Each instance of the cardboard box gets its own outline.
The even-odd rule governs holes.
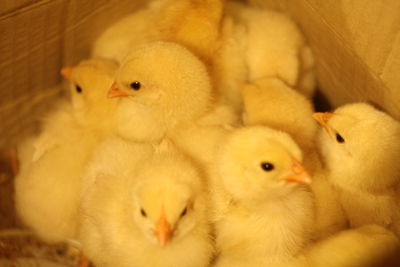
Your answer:
[[[7,0],[1,0],[0,10],[0,151],[13,145],[37,128],[37,119],[48,109],[52,99],[61,94],[59,69],[63,66],[75,64],[89,55],[90,47],[93,41],[105,27],[144,4],[146,0]],[[400,77],[398,73],[400,66],[400,1],[396,0],[268,0],[248,0],[256,6],[274,8],[288,13],[299,25],[308,39],[316,55],[319,86],[334,106],[353,101],[368,101],[381,107],[397,118],[400,118]],[[8,179],[8,187],[2,187],[0,193],[0,215],[4,217],[11,207],[4,201],[5,195],[10,202],[12,195],[12,182]],[[11,219],[5,222],[0,227],[12,227],[15,221]]]

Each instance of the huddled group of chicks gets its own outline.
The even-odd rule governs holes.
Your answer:
[[[146,266],[203,267],[211,265],[221,267],[246,266],[295,266],[298,259],[310,245],[348,227],[354,228],[369,224],[375,224],[400,234],[399,193],[400,123],[366,103],[347,104],[331,113],[315,113],[309,99],[315,87],[314,64],[311,52],[293,22],[279,13],[254,8],[241,3],[218,0],[155,0],[146,7],[112,25],[96,41],[93,48],[93,58],[82,61],[78,66],[62,68],[61,74],[69,81],[71,99],[61,103],[46,117],[40,134],[24,141],[18,149],[20,168],[15,183],[17,211],[23,222],[45,240],[54,242],[67,240],[80,246],[84,254],[97,266]]]

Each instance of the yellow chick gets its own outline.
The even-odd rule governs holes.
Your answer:
[[[339,201],[337,191],[328,180],[329,171],[318,165],[312,172],[313,182],[311,186],[315,201],[315,215],[314,240],[321,240],[342,230],[348,228],[347,220],[343,209]]]
[[[92,57],[103,58],[109,58],[121,62],[124,57],[129,53],[132,47],[149,42],[152,38],[152,33],[149,29],[153,27],[152,23],[153,17],[151,7],[146,7],[135,12],[119,20],[106,29],[95,41],[91,53]]]
[[[203,116],[211,109],[212,100],[211,95],[211,83],[206,68],[202,62],[187,49],[175,43],[163,42],[156,42],[137,47],[125,58],[116,74],[116,81],[108,93],[108,97],[119,97],[117,112],[117,131],[122,137],[138,141],[157,141],[185,124],[189,124]]]
[[[17,213],[25,224],[32,229],[43,239],[49,241],[60,241],[75,237],[78,212],[78,208],[81,185],[81,177],[87,161],[93,149],[111,129],[111,117],[109,113],[113,110],[114,102],[106,98],[106,93],[112,82],[113,73],[117,67],[116,63],[106,60],[92,59],[83,62],[72,68],[64,68],[62,72],[71,81],[71,90],[72,104],[63,103],[54,111],[50,114],[45,122],[42,132],[35,143],[36,147],[36,156],[35,161],[31,162],[31,158],[25,155],[33,153],[33,149],[28,147],[21,152],[21,171],[15,181],[15,197]]]
[[[132,165],[126,152],[124,161],[120,156],[106,158],[108,166],[102,167],[107,173],[98,173],[93,186],[89,186],[82,199],[82,214],[80,228],[80,239],[85,253],[99,267],[113,266],[111,267],[137,266],[154,267],[158,266],[203,267],[208,266],[213,254],[213,247],[207,215],[208,209],[207,198],[202,175],[198,170],[187,158],[175,151],[162,149],[150,157],[142,157],[137,161],[137,151],[131,149],[131,156],[135,159]],[[142,146],[147,144],[137,143]]]
[[[280,79],[290,87],[295,88],[308,97],[312,96],[315,89],[314,61],[312,53],[294,22],[284,15],[274,11],[256,8],[236,1],[231,1],[226,3],[226,13],[221,30],[221,45],[215,54],[213,71],[216,79],[216,86],[224,97],[239,110],[241,108],[240,85],[245,82],[252,82],[258,79],[268,77]]]
[[[400,156],[400,143],[397,139],[400,135],[400,123],[385,113],[378,110],[366,103],[352,103],[339,108],[332,113],[315,113],[315,117],[323,127],[319,137],[319,143],[324,162],[329,173],[330,182],[338,189],[340,201],[344,209],[351,226],[355,227],[372,223],[391,229],[396,228],[399,216],[399,210],[395,187],[399,185],[399,177],[400,169],[396,161]]]
[[[319,156],[316,150],[314,143],[318,128],[318,125],[312,117],[314,111],[311,103],[307,98],[288,86],[283,82],[276,78],[266,78],[257,80],[253,83],[244,85],[242,91],[244,106],[243,120],[245,125],[265,125],[289,133],[302,150],[304,157],[304,164],[306,168],[313,176],[313,182],[311,186],[315,199],[316,213],[315,224],[315,237],[319,239],[343,229],[346,225],[346,223],[342,209],[338,202],[336,194],[327,179],[325,171],[321,166]]]
[[[121,62],[134,46],[160,40],[169,41],[178,43],[187,47],[198,56],[208,61],[217,47],[223,8],[223,0],[156,0],[150,1],[147,6],[121,19],[109,27],[98,37],[93,46],[92,52],[92,56],[110,58]]]
[[[232,128],[239,125],[238,117],[234,110],[230,106],[224,105],[217,105],[214,109],[209,112],[198,120],[186,125],[172,134],[171,139],[178,147],[198,162],[201,163],[206,172],[211,171],[212,166],[214,163],[215,158],[214,156],[217,152],[219,144],[224,142],[226,136]]]
[[[219,42],[225,0],[169,0],[162,1],[156,12],[156,16],[155,24],[159,31],[161,40],[175,42],[181,44],[188,48],[203,60],[209,62],[220,45]]]
[[[63,68],[61,72],[64,77],[69,81],[70,103],[62,103],[58,109],[46,117],[45,122],[45,128],[34,143],[35,151],[33,160],[35,161],[41,157],[46,151],[59,144],[64,142],[65,135],[69,135],[71,133],[65,130],[65,126],[71,131],[77,130],[80,131],[81,129],[88,130],[101,134],[107,134],[114,130],[114,125],[113,112],[117,101],[111,101],[106,97],[107,93],[106,89],[110,82],[118,66],[115,61],[104,59],[91,59],[82,61],[78,66],[72,68],[68,67]]]
[[[314,110],[310,101],[304,96],[290,87],[278,78],[263,78],[255,81],[242,87],[242,92],[244,107],[243,120],[245,125],[255,125],[259,124],[268,126],[289,133],[296,142],[302,148],[303,152],[309,151],[313,149],[315,136],[318,129],[318,125],[312,117]]]
[[[116,75],[116,80],[109,92],[109,97],[119,97],[117,112],[117,133],[124,138],[135,141],[156,143],[165,137],[172,139],[175,144],[192,157],[204,164],[209,164],[214,160],[209,156],[214,154],[217,144],[222,141],[226,133],[224,125],[233,125],[238,123],[237,114],[229,105],[214,104],[210,79],[204,64],[187,49],[175,43],[163,42],[157,42],[138,47],[123,61]],[[172,74],[164,69],[173,70]]]
[[[217,176],[213,177],[213,197],[215,208],[216,243],[219,254],[216,266],[268,266],[290,260],[308,244],[312,236],[314,221],[314,209],[313,198],[308,186],[311,182],[311,178],[302,165],[302,154],[299,148],[287,133],[260,126],[240,128],[232,132],[221,147],[216,168]]]
[[[292,262],[273,266],[292,267],[327,266],[327,267],[348,266],[355,267],[376,266],[397,266],[399,252],[400,250],[400,242],[394,233],[384,228],[377,225],[365,225],[360,227],[343,231],[335,235],[325,239],[317,243],[311,245],[295,258]]]

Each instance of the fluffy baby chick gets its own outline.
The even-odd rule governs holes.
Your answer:
[[[111,58],[121,62],[134,46],[158,40],[171,41],[181,44],[189,48],[192,52],[206,60],[210,59],[218,44],[217,40],[219,36],[219,29],[223,8],[223,0],[157,0],[151,1],[147,6],[121,19],[106,29],[95,42],[92,51],[92,56],[99,57]]]
[[[71,131],[77,130],[76,133],[82,130],[89,130],[101,135],[107,134],[114,129],[113,111],[115,108],[116,101],[111,101],[106,97],[109,84],[112,83],[112,77],[117,68],[117,64],[114,61],[105,59],[92,59],[82,61],[77,67],[64,67],[61,72],[64,77],[69,81],[69,88],[71,100],[70,103],[60,104],[58,108],[46,117],[44,129],[38,138],[35,142],[35,148],[34,161],[41,157],[47,150],[64,142],[63,138],[67,138]],[[65,128],[69,129],[66,132]]]
[[[152,10],[149,6],[138,11],[121,19],[106,29],[96,40],[93,45],[92,52],[92,57],[109,58],[121,62],[124,57],[128,54],[132,47],[149,42],[153,37],[151,36],[156,34],[150,30],[155,26],[151,26],[153,19]]]
[[[400,248],[400,242],[394,233],[384,228],[377,225],[365,225],[360,227],[343,231],[335,235],[325,239],[317,243],[311,245],[291,262],[276,266],[289,267],[329,266],[327,267],[346,266],[357,266],[361,267],[368,266],[395,266],[398,261]]]
[[[21,171],[15,181],[15,195],[16,207],[18,214],[26,225],[31,228],[42,238],[48,241],[58,241],[75,237],[81,181],[81,177],[87,161],[93,149],[109,130],[110,114],[115,103],[106,98],[106,93],[112,82],[113,73],[117,68],[116,64],[107,60],[100,60],[94,59],[83,62],[76,67],[63,69],[63,74],[70,79],[71,84],[72,104],[64,103],[49,115],[44,125],[42,132],[35,143],[36,147],[36,156],[35,161],[31,162],[32,158],[25,155],[32,154],[33,149],[29,148],[30,144],[20,153]]]
[[[156,141],[180,127],[193,122],[205,115],[211,106],[211,84],[206,68],[202,62],[187,49],[175,43],[163,42],[156,42],[137,47],[125,58],[116,74],[116,80],[109,92],[108,97],[119,97],[117,112],[117,133],[126,138],[138,141]]]
[[[224,0],[169,0],[163,1],[157,11],[156,27],[159,29],[162,40],[175,42],[183,45],[188,48],[198,56],[207,62],[210,61],[219,45],[219,41],[221,28],[221,21],[223,17]]]
[[[216,266],[267,266],[289,260],[298,253],[310,241],[314,220],[314,212],[313,199],[310,191],[307,186],[312,180],[301,164],[302,154],[298,147],[288,134],[265,127],[254,126],[243,128],[233,131],[222,146],[217,163],[217,170],[218,176],[213,178],[213,198],[216,209],[215,213],[216,241],[219,254]]]
[[[268,126],[289,133],[294,140],[299,144],[303,151],[310,151],[313,147],[314,140],[318,127],[317,123],[313,120],[312,115],[314,111],[311,102],[305,97],[293,89],[289,87],[282,81],[276,78],[263,78],[255,81],[242,87],[242,93],[244,105],[244,116],[243,120],[246,125],[255,125],[259,124]]]
[[[354,227],[366,224],[373,223],[389,228],[394,228],[398,217],[399,208],[396,199],[395,187],[399,185],[399,178],[400,168],[397,163],[397,159],[400,158],[400,144],[399,140],[400,132],[400,123],[385,113],[380,111],[365,103],[356,103],[346,105],[337,109],[332,113],[316,113],[315,117],[324,128],[320,133],[319,138],[320,147],[331,183],[338,189],[340,200],[351,226]]]
[[[179,153],[165,151],[132,165],[126,165],[127,156],[122,163],[113,164],[114,160],[109,158],[111,169],[107,168],[109,173],[100,174],[96,177],[95,184],[88,189],[83,196],[80,236],[84,251],[98,267],[107,266],[144,266],[148,267],[161,266],[200,266],[208,266],[213,252],[213,248],[209,232],[210,228],[207,217],[208,212],[203,178],[195,166]],[[118,170],[114,169],[118,164],[126,166]],[[137,153],[132,150],[132,156],[136,159]]]
[[[241,109],[240,85],[245,82],[251,82],[264,77],[274,77],[283,80],[289,87],[296,88],[308,97],[312,95],[315,88],[314,65],[313,56],[303,37],[293,21],[284,15],[274,11],[256,8],[232,0],[226,4],[226,14],[224,18],[220,36],[221,44],[214,57],[213,71],[217,87],[223,96],[239,110]]]
[[[268,126],[289,133],[302,150],[304,157],[304,165],[313,177],[313,182],[311,186],[315,199],[316,216],[315,219],[315,238],[322,238],[344,228],[346,223],[342,209],[337,200],[337,196],[327,179],[325,171],[321,166],[319,157],[314,142],[318,128],[317,123],[312,119],[313,109],[312,105],[309,100],[298,92],[289,87],[279,79],[273,78],[265,78],[243,86],[242,90],[244,106],[244,123],[247,125],[255,125],[259,124]]]

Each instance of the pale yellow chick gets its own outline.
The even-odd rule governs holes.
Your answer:
[[[87,161],[92,151],[102,138],[111,131],[112,112],[115,102],[106,98],[107,89],[111,86],[113,73],[118,66],[110,60],[91,59],[80,63],[77,67],[63,69],[63,73],[71,81],[71,91],[72,103],[61,103],[46,119],[42,132],[35,143],[36,147],[35,154],[35,161],[32,162],[33,144],[29,142],[20,154],[21,170],[15,181],[15,197],[17,213],[25,224],[36,232],[42,238],[47,241],[60,241],[75,237],[82,175]],[[26,155],[31,153],[31,157]]]
[[[99,57],[111,58],[120,62],[135,46],[159,40],[169,41],[178,43],[188,48],[198,56],[205,60],[209,61],[218,45],[219,32],[222,16],[224,0],[157,0],[153,1],[149,1],[149,4],[135,12],[119,20],[106,29],[97,39],[93,45],[92,56]]]
[[[139,46],[135,49],[125,58],[116,74],[116,80],[109,92],[108,97],[119,97],[117,112],[117,131],[122,137],[137,141],[157,141],[181,127],[199,119],[212,109],[211,83],[206,68],[202,62],[187,49],[177,44],[168,42],[155,42],[143,46]]]
[[[312,117],[314,110],[311,102],[304,96],[299,93],[279,79],[275,78],[264,78],[256,80],[252,83],[243,85],[242,92],[244,107],[243,120],[245,125],[264,125],[289,133],[296,142],[300,146],[304,153],[308,152],[314,148],[314,141],[316,133],[318,129],[318,125]]]
[[[121,62],[134,46],[146,43],[153,39],[152,35],[156,36],[156,33],[149,30],[154,27],[152,9],[149,7],[145,7],[119,20],[106,29],[95,41],[91,53],[93,57],[109,58]]]
[[[287,133],[260,126],[253,126],[234,130],[221,146],[221,150],[216,165],[216,175],[213,179],[212,187],[216,235],[216,243],[219,254],[217,260],[216,266],[271,266],[275,264],[289,261],[301,251],[309,242],[312,237],[314,222],[314,206],[312,194],[308,186],[311,182],[311,178],[302,165],[302,154],[299,148]]]
[[[221,104],[217,105],[213,102],[211,82],[205,66],[196,56],[187,49],[180,45],[168,42],[157,42],[138,47],[132,51],[122,64],[116,75],[116,82],[110,90],[109,97],[119,97],[117,112],[117,133],[124,138],[140,142],[147,142],[158,143],[164,136],[172,139],[175,144],[191,156],[205,164],[212,162],[217,144],[221,142],[226,133],[224,126],[237,124],[237,116],[230,106]]]
[[[82,203],[82,216],[80,232],[80,239],[85,253],[98,267],[122,267],[126,266],[161,267],[207,267],[214,252],[210,232],[210,226],[207,215],[208,209],[204,178],[195,165],[177,151],[162,148],[152,156],[141,156],[138,161],[138,155],[144,155],[141,147],[139,150],[131,149],[131,157],[124,151],[123,156],[109,157],[107,161],[108,166],[102,167],[107,173],[98,173],[93,185],[88,188],[83,196]],[[133,165],[129,159],[134,158]],[[144,143],[136,145],[146,146]]]
[[[299,255],[292,262],[273,266],[292,267],[310,267],[314,266],[335,267],[339,266],[344,267],[363,267],[398,266],[400,247],[400,242],[394,233],[378,225],[365,225],[360,227],[343,231],[319,242],[311,245]]]
[[[155,13],[155,24],[160,33],[160,39],[178,43],[186,47],[206,62],[209,63],[213,57],[215,52],[220,47],[220,36],[225,0],[163,0]]]
[[[304,157],[304,165],[314,178],[311,187],[315,197],[316,215],[315,238],[321,238],[336,232],[344,228],[346,224],[343,212],[341,207],[338,203],[337,196],[327,179],[325,171],[321,166],[319,157],[314,144],[318,128],[318,123],[311,117],[314,111],[311,103],[306,97],[299,93],[277,78],[266,78],[257,80],[251,84],[247,84],[242,87],[242,91],[244,106],[243,120],[245,125],[265,125],[289,133],[302,150]]]
[[[290,87],[295,88],[308,97],[313,95],[315,88],[314,59],[311,51],[295,23],[286,16],[274,11],[252,7],[236,1],[231,1],[226,3],[226,15],[223,20],[223,25],[221,29],[221,45],[214,57],[213,73],[216,81],[216,86],[224,97],[239,110],[241,109],[240,87],[243,82],[252,82],[258,79],[268,77],[280,79]]]
[[[400,169],[397,162],[400,157],[400,123],[385,113],[376,109],[367,103],[352,103],[339,108],[332,113],[316,113],[315,117],[323,127],[319,136],[320,147],[325,165],[329,172],[329,180],[339,191],[340,202],[344,209],[351,228],[372,223],[394,230],[399,234],[399,204],[396,189],[399,185],[399,177]]]

